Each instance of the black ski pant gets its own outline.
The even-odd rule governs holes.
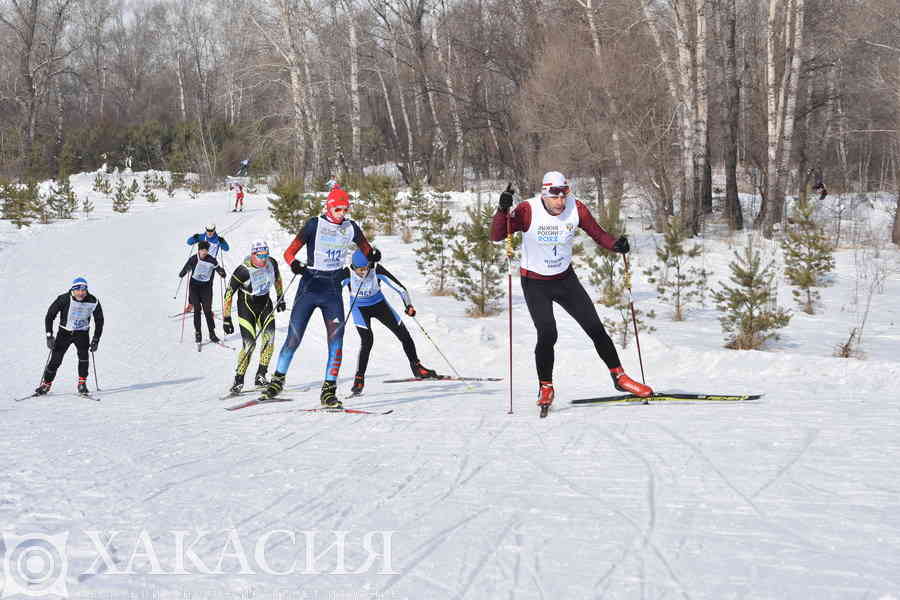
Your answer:
[[[354,317],[357,324],[357,330],[361,339],[361,343],[357,366],[356,375],[364,376],[367,369],[370,353],[374,343],[374,338],[371,328],[371,322],[374,317],[387,327],[401,342],[405,353],[411,364],[418,363],[418,358],[416,348],[408,330],[398,316],[385,301],[369,306],[354,306],[354,312],[359,311]],[[359,321],[360,316],[366,326],[360,326]]]
[[[570,271],[564,279],[543,280],[522,277],[521,282],[527,306],[537,331],[537,342],[535,348],[535,357],[539,381],[552,381],[554,361],[554,348],[558,335],[553,309],[553,302],[559,305],[578,323],[591,339],[599,356],[610,369],[622,366],[617,352],[601,321],[593,303],[573,271]]]
[[[89,349],[90,345],[89,334],[87,330],[70,331],[60,328],[57,332],[56,340],[52,350],[50,359],[44,371],[43,380],[49,382],[53,382],[57,371],[71,343],[76,346],[78,357],[78,377],[86,378],[89,373]]]
[[[215,327],[212,309],[212,299],[213,289],[212,280],[202,283],[196,283],[192,278],[189,288],[189,301],[193,306],[193,316],[194,328],[196,332],[201,332],[201,309],[205,317],[208,328],[210,334],[214,333]]]

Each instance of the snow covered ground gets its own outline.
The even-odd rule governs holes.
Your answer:
[[[853,250],[841,250],[833,286],[823,289],[823,315],[796,315],[770,352],[725,351],[714,309],[696,309],[681,324],[657,318],[658,332],[641,336],[648,382],[660,390],[766,394],[755,403],[571,407],[569,399],[615,392],[582,331],[560,310],[556,368],[557,404],[549,419],[537,419],[532,351],[534,336],[517,280],[514,284],[515,414],[507,415],[507,382],[380,384],[381,379],[409,376],[400,344],[378,327],[365,395],[351,402],[357,408],[395,411],[386,417],[301,413],[316,404],[324,365],[325,326],[315,317],[287,376],[287,402],[226,413],[221,397],[232,379],[236,353],[213,345],[198,353],[171,315],[180,310],[184,297],[173,298],[188,250],[184,240],[213,220],[233,247],[224,262],[230,272],[257,238],[268,239],[277,258],[290,239],[269,219],[263,195],[248,195],[244,214],[226,212],[232,195],[217,191],[191,201],[183,194],[118,216],[102,205],[89,219],[15,232],[2,223],[0,274],[7,285],[0,325],[8,333],[0,357],[9,397],[23,397],[37,384],[44,361],[43,318],[50,301],[76,276],[85,276],[103,304],[107,326],[97,356],[101,403],[74,396],[76,353],[69,351],[50,397],[0,404],[0,448],[7,464],[0,474],[0,529],[3,534],[4,595],[66,592],[72,598],[212,599],[541,598],[900,598],[900,409],[898,343],[900,280],[895,267],[874,299],[865,336],[866,361],[833,358],[833,347],[855,327]],[[463,375],[506,377],[506,313],[475,321],[453,298],[429,296],[416,272],[412,247],[395,238],[379,237],[385,264],[410,287],[421,323]],[[359,336],[351,329],[345,337],[341,390],[347,392],[355,367]],[[449,369],[414,322],[407,320],[424,363],[446,373]],[[636,272],[652,262],[652,238],[631,225]],[[724,276],[731,253],[726,241],[707,241],[707,267]],[[642,275],[634,274],[637,304],[665,314]],[[634,347],[620,351],[628,373],[639,375]],[[286,313],[278,315],[277,354],[286,333]],[[880,259],[896,265],[896,250],[886,249]]]

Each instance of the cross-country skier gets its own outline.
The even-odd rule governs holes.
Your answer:
[[[284,253],[285,262],[290,265],[293,273],[302,275],[291,313],[288,335],[280,351],[276,369],[264,394],[269,399],[282,392],[286,373],[314,310],[320,307],[325,322],[328,339],[328,358],[320,397],[321,405],[340,409],[341,404],[336,395],[336,382],[342,359],[342,345],[344,329],[343,301],[340,287],[349,246],[354,243],[372,263],[380,261],[381,251],[371,246],[357,223],[346,217],[350,204],[348,193],[336,186],[327,197],[324,215],[309,219]],[[303,264],[294,257],[305,245],[307,253],[307,265]]]
[[[416,312],[406,288],[385,268],[380,263],[370,269],[369,259],[358,249],[352,256],[351,267],[344,269],[344,278],[341,284],[348,287],[351,300],[353,304],[352,316],[361,340],[361,344],[355,379],[351,391],[354,395],[362,393],[365,383],[365,374],[374,339],[371,327],[372,318],[377,319],[391,331],[401,342],[414,377],[419,378],[437,378],[436,372],[423,366],[418,358],[415,345],[401,318],[388,303],[380,288],[382,281],[399,294],[405,306],[405,313],[409,316],[415,316]]]
[[[232,301],[236,293],[238,320],[243,342],[243,347],[238,357],[235,378],[231,393],[238,394],[243,390],[244,376],[249,366],[255,346],[258,339],[261,346],[259,364],[254,383],[255,387],[266,387],[268,383],[265,378],[274,347],[275,325],[275,317],[269,291],[275,288],[277,303],[274,309],[281,313],[286,307],[283,297],[283,285],[277,261],[269,255],[268,245],[264,242],[253,242],[250,254],[232,273],[224,299],[224,330],[226,335],[235,332],[231,316]]]
[[[210,243],[204,240],[198,243],[198,250],[196,254],[192,254],[185,264],[178,277],[182,277],[190,271],[191,275],[189,286],[189,303],[195,307],[199,305],[206,319],[209,332],[209,341],[218,343],[220,339],[216,336],[212,311],[212,275],[214,271],[225,279],[226,273],[215,258],[210,254]],[[194,316],[195,342],[201,343],[201,321],[200,310],[194,309]]]
[[[554,301],[568,312],[590,337],[598,354],[608,367],[616,389],[645,397],[654,393],[651,388],[633,380],[624,373],[617,352],[598,315],[593,303],[579,281],[571,264],[573,243],[579,227],[583,229],[598,245],[623,255],[631,249],[625,236],[615,239],[599,226],[586,206],[572,195],[565,177],[560,172],[552,171],[544,175],[540,197],[520,202],[511,213],[514,191],[510,186],[500,196],[498,212],[493,216],[491,237],[494,242],[507,238],[507,218],[512,232],[523,231],[520,276],[527,307],[537,330],[535,356],[539,384],[538,405],[544,409],[552,404],[554,397],[552,378],[557,331],[553,308]]]
[[[45,319],[46,340],[47,346],[52,352],[43,374],[42,382],[35,391],[38,396],[48,393],[65,354],[72,343],[76,346],[78,357],[78,375],[77,392],[85,395],[89,393],[86,383],[89,369],[89,360],[88,351],[97,351],[104,324],[103,312],[99,300],[89,292],[86,278],[78,277],[73,280],[69,292],[59,295],[48,308]],[[55,338],[52,332],[53,322],[59,314],[59,328]],[[92,316],[95,322],[93,338],[89,340],[89,331]]]
[[[234,208],[231,212],[238,212],[238,210],[243,211],[244,192],[242,184],[235,184],[235,204]]]
[[[216,231],[216,225],[210,222],[205,229],[205,233],[197,233],[187,238],[187,245],[191,246],[202,241],[206,241],[209,245],[209,252],[213,258],[217,258],[220,250],[228,252],[230,247],[225,238],[218,235]]]
[[[244,159],[240,161],[239,168],[236,173],[236,176],[247,176],[249,167],[250,159]]]

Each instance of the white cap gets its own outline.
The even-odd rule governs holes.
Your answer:
[[[212,223],[211,223],[206,226],[206,230],[209,231],[215,231],[216,229],[216,225]]]
[[[251,244],[251,253],[256,254],[259,252],[264,252],[268,253],[269,249],[267,243],[264,241],[256,241]]]
[[[562,173],[555,171],[551,171],[544,174],[542,182],[542,195],[546,195],[550,187],[568,187],[568,182]]]

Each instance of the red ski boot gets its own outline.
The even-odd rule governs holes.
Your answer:
[[[553,384],[549,381],[540,381],[539,394],[537,404],[540,408],[540,417],[542,418],[546,417],[555,395]]]
[[[621,367],[609,369],[616,389],[620,391],[628,392],[636,396],[643,397],[648,397],[652,395],[654,391],[648,386],[637,382],[626,375]]]

